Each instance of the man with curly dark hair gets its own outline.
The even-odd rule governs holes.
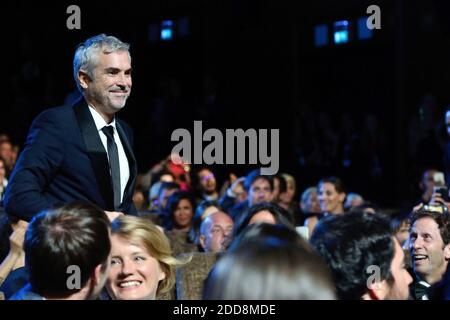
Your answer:
[[[392,234],[389,227],[389,221],[382,215],[368,213],[361,211],[356,211],[341,215],[337,215],[326,217],[319,222],[311,237],[311,242],[313,246],[329,266],[335,283],[338,298],[345,300],[405,300],[409,297],[408,286],[413,280],[404,266],[404,253],[398,242]]]

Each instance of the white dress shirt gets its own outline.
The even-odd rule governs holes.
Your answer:
[[[118,152],[120,171],[120,180],[121,194],[120,199],[122,203],[123,197],[126,186],[130,176],[130,172],[128,160],[123,146],[117,131],[115,119],[109,124],[102,117],[93,107],[89,106],[89,109],[92,115],[102,143],[105,149],[106,153],[108,153],[107,146],[107,136],[103,133],[102,128],[109,125],[114,128],[114,139],[117,146]],[[109,160],[109,154],[108,156],[108,162]]]
[[[1,182],[0,185],[0,200],[3,200],[4,195],[8,182],[8,181],[4,176],[2,184]]]

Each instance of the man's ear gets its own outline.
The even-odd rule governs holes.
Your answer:
[[[378,296],[377,295],[376,291],[372,289],[368,289],[368,291],[363,295],[362,299],[365,300],[380,300]]]
[[[100,264],[98,265],[97,265],[90,280],[96,286],[100,284],[102,280],[102,276],[104,272],[102,270],[102,265]]]
[[[84,71],[80,69],[77,76],[78,77],[78,81],[80,85],[83,89],[87,89],[88,87],[88,85],[91,80],[88,74]]]
[[[450,243],[448,244],[444,247],[444,256],[446,260],[450,260]]]
[[[347,194],[343,192],[338,194],[340,202],[344,203],[346,195]]]
[[[363,295],[362,299],[367,300],[384,300],[387,295],[389,288],[388,284],[386,280],[382,280],[381,282],[377,282],[369,284],[368,285],[368,291]]]
[[[200,245],[203,249],[204,251],[205,249],[205,237],[204,235],[200,235],[199,240]]]

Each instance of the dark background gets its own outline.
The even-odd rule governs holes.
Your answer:
[[[72,74],[72,59],[76,45],[91,36],[101,33],[112,34],[131,44],[133,71],[133,90],[126,107],[120,114],[134,129],[136,153],[141,173],[145,171],[168,154],[174,145],[170,140],[170,133],[176,128],[193,129],[193,120],[203,120],[203,128],[280,128],[280,171],[295,174],[300,190],[317,182],[321,177],[332,174],[341,176],[350,191],[358,192],[383,206],[397,206],[418,196],[417,184],[422,168],[432,165],[442,168],[443,144],[445,140],[443,121],[445,107],[450,103],[450,39],[449,0],[414,1],[399,0],[377,1],[352,0],[336,1],[247,0],[71,1],[2,1],[2,69],[5,81],[0,116],[0,129],[10,134],[15,143],[22,145],[33,118],[46,108],[63,104],[68,95],[76,89]],[[366,7],[376,3],[381,9],[382,30],[376,30],[372,39],[318,48],[314,47],[314,26],[345,19],[353,21],[366,15]],[[148,26],[161,20],[187,18],[189,22],[189,36],[169,43],[149,43]],[[81,9],[81,30],[68,30],[66,7],[76,3]],[[250,168],[246,166],[216,166],[219,176],[223,178],[229,170],[243,175]],[[336,151],[328,150],[334,138],[339,137]],[[350,166],[343,165],[344,154],[350,154]],[[313,156],[318,149],[323,156]]]

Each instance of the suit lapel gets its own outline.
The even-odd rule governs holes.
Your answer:
[[[119,134],[120,139],[124,148],[128,160],[130,171],[130,176],[127,183],[124,194],[121,206],[121,209],[124,203],[130,202],[125,199],[133,196],[134,190],[130,189],[134,187],[137,174],[137,166],[133,151],[124,130],[120,124],[120,123],[116,117],[116,127]]]
[[[95,174],[99,190],[105,202],[106,206],[105,210],[109,210],[114,211],[113,193],[112,189],[110,172],[109,171],[109,164],[106,151],[100,139],[98,132],[91,114],[85,101],[83,99],[74,106],[74,110],[81,132],[87,152],[91,162],[94,173]]]

